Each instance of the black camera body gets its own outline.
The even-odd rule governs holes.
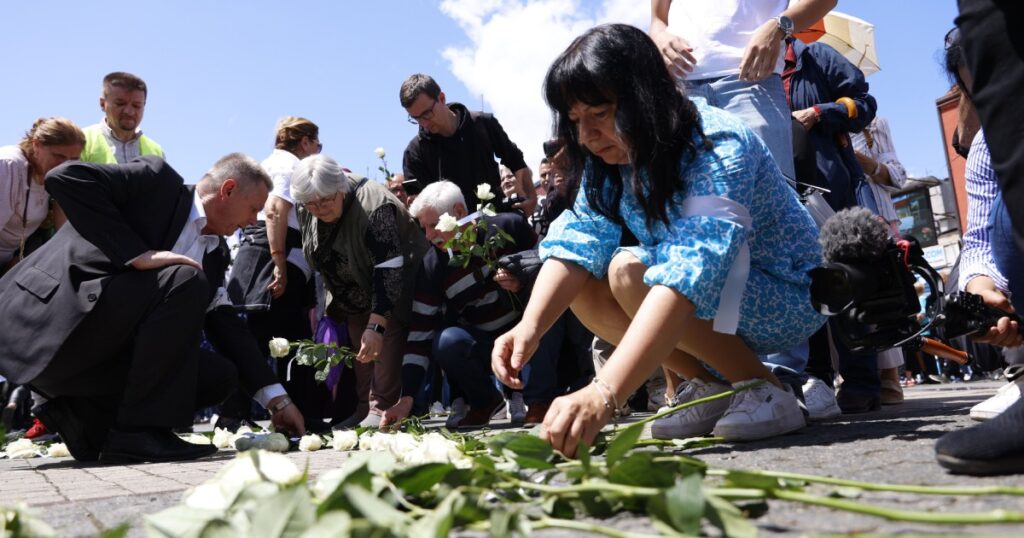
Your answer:
[[[822,313],[837,318],[838,336],[852,351],[877,352],[907,344],[920,346],[926,333],[939,340],[948,340],[959,336],[981,334],[1003,317],[1019,320],[1016,316],[985,304],[980,296],[964,292],[946,294],[942,278],[925,259],[919,243],[913,237],[901,240],[885,239],[887,232],[869,212],[865,215],[844,210],[831,217],[822,228],[821,239],[828,262],[810,271],[812,305]],[[930,292],[923,313],[915,287],[915,275],[921,277]]]

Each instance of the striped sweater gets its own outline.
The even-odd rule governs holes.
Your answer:
[[[417,278],[408,338],[403,361],[403,395],[412,395],[419,387],[431,359],[433,341],[442,329],[454,325],[474,329],[496,337],[510,329],[519,321],[522,313],[514,308],[509,293],[494,283],[492,271],[479,258],[474,258],[466,268],[448,265],[450,258],[447,252],[435,247],[425,253]],[[499,227],[513,237],[514,242],[507,245],[499,252],[500,256],[533,248],[536,242],[536,234],[525,218],[516,213],[501,213],[494,217],[484,217],[490,227]]]

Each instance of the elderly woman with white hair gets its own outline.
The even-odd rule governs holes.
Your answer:
[[[359,344],[355,367],[358,402],[356,413],[338,425],[342,427],[377,426],[384,411],[396,403],[400,394],[402,353],[406,342],[414,281],[421,258],[429,246],[422,232],[400,201],[383,184],[347,173],[334,159],[321,155],[312,155],[299,162],[292,174],[291,194],[299,208],[298,214],[304,254],[311,267],[321,273],[327,293],[326,313],[335,320],[347,322],[351,342]]]
[[[385,413],[382,427],[396,423],[411,413],[414,396],[419,390],[433,362],[443,371],[455,395],[469,405],[465,412],[454,411],[446,425],[450,428],[468,429],[487,426],[505,404],[504,398],[491,381],[490,354],[495,337],[514,327],[523,314],[516,300],[525,300],[533,278],[523,267],[527,252],[536,244],[536,234],[522,214],[509,212],[488,216],[469,216],[464,195],[455,183],[439,180],[426,186],[411,206],[410,211],[425,231],[427,239],[436,246],[424,255],[417,278],[411,325],[417,329],[409,335],[403,362],[403,394],[398,404]],[[553,336],[540,344],[536,361],[523,376],[530,381],[517,391],[508,391],[507,417],[516,424],[539,423],[558,392],[556,364],[562,340]],[[465,263],[450,264],[453,253],[466,246],[455,243],[450,250],[443,245],[470,227],[474,218],[479,218],[487,228],[475,236],[478,246],[500,233],[508,238],[495,251],[498,267],[493,267],[475,254]],[[437,229],[443,215],[459,219],[456,228]]]

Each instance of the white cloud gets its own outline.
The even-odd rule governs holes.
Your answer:
[[[576,0],[445,0],[441,5],[442,12],[456,21],[470,39],[471,45],[459,48],[451,46],[442,52],[452,72],[468,89],[471,96],[482,95],[511,138],[524,152],[528,165],[535,170],[542,155],[541,145],[551,135],[551,115],[542,95],[542,82],[548,68],[555,58],[578,36],[595,25],[607,22],[624,22],[646,29],[650,19],[650,2],[635,0],[603,0],[599,2],[583,2]]]

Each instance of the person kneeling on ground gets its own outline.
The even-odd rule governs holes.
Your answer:
[[[7,325],[0,335],[0,373],[17,383],[26,383],[50,400],[35,411],[49,430],[58,432],[76,460],[118,463],[189,460],[216,452],[216,447],[188,443],[173,434],[172,428],[191,425],[195,411],[222,402],[238,385],[271,411],[273,425],[296,434],[304,433],[303,419],[263,359],[257,345],[226,298],[222,285],[230,255],[222,236],[234,233],[241,226],[254,223],[272,182],[254,160],[242,154],[230,154],[217,162],[192,189],[160,157],[143,157],[123,166],[70,162],[48,173],[45,187],[64,210],[70,224],[0,279],[0,315]],[[217,352],[200,349],[200,334],[203,330]]]
[[[544,420],[541,436],[562,452],[572,456],[580,442],[590,443],[623,401],[660,362],[697,386],[695,398],[727,389],[695,357],[699,357],[737,387],[765,381],[736,395],[715,421],[714,433],[733,440],[762,438],[793,431],[806,425],[797,401],[761,363],[756,354],[786,349],[807,338],[826,321],[810,304],[808,270],[821,261],[816,226],[785,181],[764,143],[732,116],[717,109],[695,105],[678,90],[652,40],[640,30],[626,25],[604,25],[590,30],[571,44],[549,69],[545,82],[546,98],[554,113],[558,135],[566,140],[571,166],[584,172],[576,205],[553,223],[539,250],[544,262],[523,320],[495,341],[491,364],[500,381],[514,388],[522,383],[520,373],[535,351],[542,335],[569,305],[590,330],[618,347],[591,385],[554,401]],[[626,229],[640,242],[636,247],[617,248]]]
[[[435,359],[443,370],[456,394],[464,396],[469,405],[468,414],[450,422],[449,427],[470,428],[486,426],[505,403],[492,381],[489,366],[489,354],[495,337],[511,328],[522,317],[514,298],[528,282],[523,282],[507,271],[489,267],[480,256],[473,256],[466,266],[449,264],[452,255],[442,245],[472,225],[462,193],[454,183],[443,181],[427,185],[410,208],[434,246],[425,256],[417,280],[410,334],[403,361],[403,397],[385,415],[381,423],[382,428],[396,423],[410,414],[415,393],[421,385],[430,360]],[[557,343],[549,342],[539,354],[530,374],[530,382],[514,388],[522,389],[527,410],[523,422],[539,423],[555,395]],[[537,236],[524,217],[517,213],[502,213],[492,216],[481,216],[489,230],[476,238],[480,245],[501,230],[513,239],[494,253],[499,257],[533,248]],[[439,222],[445,214],[465,222],[448,231],[438,230]]]

